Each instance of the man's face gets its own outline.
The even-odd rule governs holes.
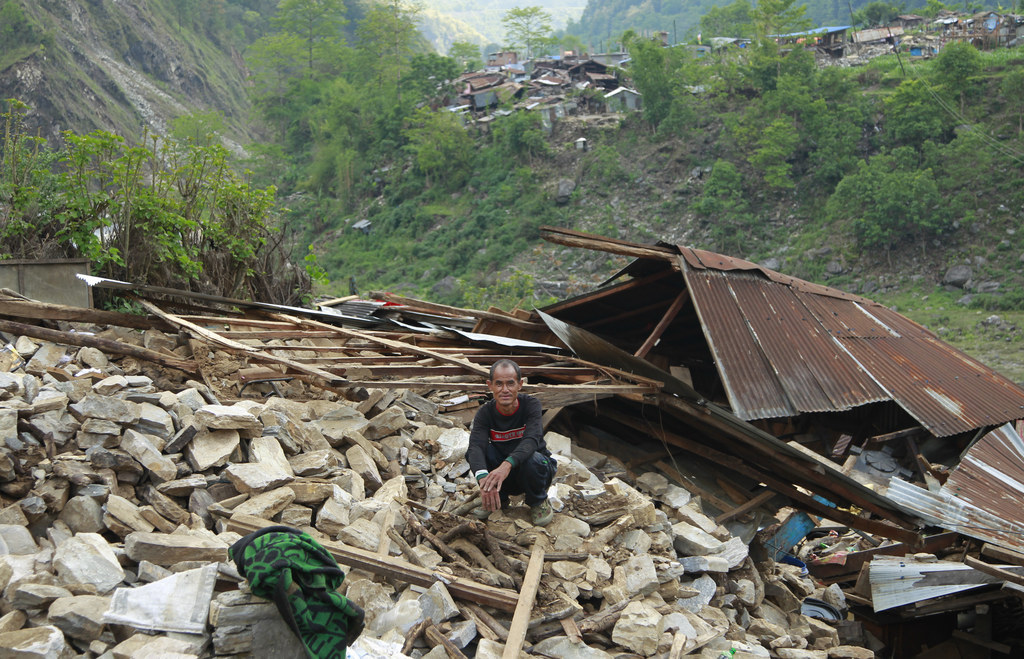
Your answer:
[[[513,405],[522,386],[522,380],[517,378],[515,371],[511,366],[501,366],[495,371],[493,380],[488,380],[487,384],[500,408],[507,408]]]

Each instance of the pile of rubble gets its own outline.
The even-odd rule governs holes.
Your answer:
[[[623,656],[716,656],[733,648],[736,657],[822,658],[874,657],[857,623],[832,625],[801,613],[805,598],[813,597],[845,610],[842,590],[817,587],[800,567],[771,561],[754,538],[755,524],[723,526],[703,513],[700,499],[655,471],[634,476],[622,462],[549,432],[546,439],[560,465],[551,496],[557,515],[547,528],[532,527],[525,505],[493,513],[485,523],[467,515],[476,489],[464,457],[468,442],[464,415],[442,414],[440,394],[381,388],[349,401],[332,392],[315,390],[321,399],[301,401],[278,397],[223,402],[203,383],[140,375],[140,363],[131,357],[114,360],[95,348],[76,348],[14,336],[0,363],[0,586],[0,647],[4,657],[305,656],[272,604],[251,595],[228,558],[228,547],[246,533],[273,522],[303,529],[322,542],[348,571],[343,592],[367,612],[367,629],[349,653],[353,656],[501,657],[507,643],[551,658]],[[149,345],[182,356],[173,334]],[[542,571],[528,569],[542,555]]]

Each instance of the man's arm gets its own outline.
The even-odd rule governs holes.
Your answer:
[[[471,428],[466,458],[470,465],[471,473],[476,477],[482,470],[486,475],[487,469],[485,453],[490,428],[489,415],[486,404],[479,408],[474,418]]]

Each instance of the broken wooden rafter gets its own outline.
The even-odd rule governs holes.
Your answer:
[[[535,542],[524,578],[519,600],[514,612],[508,636],[501,659],[518,659],[525,640],[533,606],[539,587],[543,568],[545,549],[545,536],[541,535]]]
[[[297,371],[320,379],[325,385],[334,387],[346,385],[344,379],[322,370],[310,367],[286,358],[271,355],[256,347],[243,344],[227,339],[208,329],[182,319],[176,315],[165,312],[153,303],[139,300],[144,307],[170,324],[181,328],[204,340],[224,349],[242,353],[254,360],[280,364]]]
[[[195,360],[184,360],[142,347],[126,344],[115,340],[102,338],[85,332],[67,332],[6,320],[0,319],[0,331],[29,337],[60,344],[96,348],[104,352],[132,357],[183,371],[190,374],[197,374],[197,366]]]
[[[634,355],[641,358],[645,358],[650,351],[657,343],[666,329],[676,317],[690,297],[689,290],[684,288],[676,297],[671,305],[660,320],[651,333]]]
[[[525,329],[546,331],[546,327],[541,323],[522,320],[514,316],[486,311],[462,308],[439,304],[406,297],[386,292],[374,291],[369,294],[373,298],[407,306],[414,309],[456,317],[463,317],[490,320],[505,323]]]
[[[375,553],[327,540],[319,542],[339,563],[352,569],[361,569],[387,578],[428,588],[437,581],[442,581],[454,597],[489,606],[505,611],[515,611],[520,596],[512,590],[493,587],[454,575],[417,567],[396,557],[383,557]],[[276,523],[255,516],[236,513],[224,521],[229,529],[244,535]]]
[[[300,327],[314,327],[321,330],[330,331],[338,336],[362,339],[377,343],[405,354],[412,353],[432,357],[442,362],[454,364],[462,367],[470,373],[489,377],[489,370],[465,359],[454,357],[428,349],[377,336],[364,332],[341,327],[337,327],[316,321],[279,314],[270,314],[271,317],[284,321],[291,322]]]
[[[637,244],[549,226],[542,226],[539,231],[542,239],[552,243],[639,258],[653,258],[670,262],[674,267],[678,267],[676,263],[677,252],[671,248],[656,246],[646,246]]]
[[[159,319],[153,317],[47,303],[30,300],[3,298],[0,302],[0,315],[24,319],[45,320],[56,320],[89,323],[138,329],[148,329],[171,330],[171,326]]]

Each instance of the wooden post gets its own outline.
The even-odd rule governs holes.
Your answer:
[[[540,536],[535,543],[531,555],[509,632],[508,638],[501,659],[518,659],[521,650],[526,637],[531,613],[541,579],[546,542],[544,536]]]

